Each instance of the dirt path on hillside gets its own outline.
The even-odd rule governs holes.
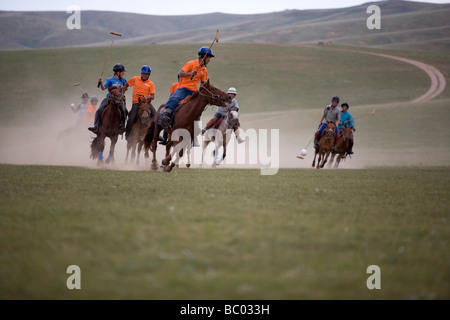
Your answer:
[[[383,57],[400,61],[413,65],[423,70],[427,74],[431,81],[431,84],[427,92],[421,96],[411,101],[413,103],[425,102],[433,99],[441,94],[445,90],[446,86],[446,81],[444,75],[436,68],[432,66],[419,61],[414,60],[380,53],[366,52],[363,51],[363,53]],[[355,52],[360,52],[358,51],[352,51]]]

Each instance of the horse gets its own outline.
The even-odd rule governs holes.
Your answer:
[[[106,160],[106,163],[114,162],[114,154],[115,146],[117,142],[119,133],[119,126],[121,122],[121,114],[119,109],[125,100],[125,96],[123,95],[122,90],[116,87],[112,87],[110,91],[110,95],[108,99],[108,103],[101,117],[101,123],[98,130],[96,138],[91,142],[91,158],[93,159],[98,158],[97,165],[103,165],[103,152],[105,145],[105,140],[107,136],[111,142],[109,154]]]
[[[130,151],[131,149],[131,162],[133,163],[136,157],[136,165],[139,165],[139,161],[140,153],[144,145],[144,138],[152,120],[151,115],[150,102],[152,101],[147,97],[139,97],[138,100],[140,104],[138,111],[138,117],[137,121],[133,125],[130,134],[127,141],[127,152],[125,162],[127,165]],[[149,158],[148,149],[145,149],[145,159]],[[137,149],[137,158],[136,155],[136,147]]]
[[[183,132],[177,131],[175,137],[176,141],[172,141],[172,135],[176,129],[184,129],[191,135],[184,137],[191,142],[186,145],[188,154],[191,147],[194,135],[194,123],[201,115],[208,104],[213,104],[219,106],[225,106],[231,103],[231,98],[223,91],[215,87],[208,80],[200,86],[198,90],[184,100],[180,102],[181,107],[175,112],[173,123],[170,128],[165,129],[168,135],[165,158],[161,161],[165,172],[170,172],[183,155],[183,148],[179,148],[178,144],[183,141],[183,136]],[[149,148],[153,154],[151,169],[158,170],[158,164],[156,158],[157,143],[160,133],[163,128],[156,122],[164,108],[163,104],[158,110],[147,133],[145,140],[146,148]],[[174,162],[172,160],[172,154],[177,156]],[[171,152],[171,147],[174,150]],[[188,167],[190,166],[188,161]]]
[[[312,167],[314,167],[317,154],[319,154],[317,165],[317,169],[323,168],[328,159],[335,140],[335,130],[336,126],[334,122],[328,122],[327,127],[323,131],[318,143],[318,147],[315,150],[314,161],[313,159]]]
[[[226,158],[226,153],[227,145],[231,137],[230,130],[240,126],[238,112],[234,110],[228,112],[226,118],[222,117],[216,129],[215,130],[215,126],[206,131],[204,135],[203,150],[205,150],[210,143],[213,142],[215,143],[214,157],[213,167],[220,164]],[[223,148],[223,154],[221,158],[218,158],[219,154],[218,152],[221,144]],[[222,133],[218,140],[216,135]]]
[[[352,132],[353,128],[354,127],[345,125],[341,139],[339,141],[336,146],[335,152],[333,152],[329,163],[328,165],[330,168],[332,164],[336,155],[337,153],[338,155],[337,159],[336,157],[335,168],[337,169],[341,160],[346,158],[346,154],[349,147],[351,136],[352,138]]]

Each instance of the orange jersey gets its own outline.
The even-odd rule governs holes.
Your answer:
[[[133,94],[132,103],[139,103],[139,97],[142,96],[148,96],[151,94],[155,94],[155,87],[153,82],[149,80],[143,81],[140,76],[135,76],[128,81],[128,86],[133,87]]]
[[[175,84],[174,82],[171,86],[170,90],[169,91],[171,96],[179,87],[179,84],[181,83],[177,82]]]
[[[93,124],[94,122],[96,110],[94,106],[91,104],[90,104],[85,113],[84,118],[84,122],[88,125]]]
[[[200,81],[204,82],[208,80],[208,74],[207,70],[205,66],[202,66],[197,70],[197,74],[196,74],[191,81],[190,76],[186,77],[180,78],[180,83],[179,88],[186,88],[190,90],[194,91],[198,90],[197,85]],[[196,70],[200,63],[198,59],[194,60],[193,60],[186,63],[181,70],[186,73],[189,73],[195,70]]]

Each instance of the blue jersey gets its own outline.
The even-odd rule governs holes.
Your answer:
[[[351,114],[347,111],[345,112],[341,112],[340,117],[340,121],[338,125],[339,130],[340,129],[344,129],[345,127],[345,125],[355,127],[354,120]]]
[[[110,88],[114,86],[121,87],[119,86],[124,86],[127,82],[125,78],[115,79],[117,78],[111,77],[105,81],[104,86],[106,88]],[[108,99],[109,95],[109,91],[108,94],[106,96]]]

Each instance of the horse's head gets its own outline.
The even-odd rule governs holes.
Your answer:
[[[240,125],[238,112],[234,110],[228,112],[227,120],[229,125],[233,128],[241,126]]]
[[[344,130],[343,131],[343,137],[346,139],[350,138],[352,134],[353,126],[345,126]]]
[[[227,93],[215,87],[211,84],[209,80],[208,80],[200,86],[199,90],[199,94],[203,96],[208,98],[208,102],[215,105],[220,106],[226,106],[232,102],[232,100]]]
[[[118,86],[112,86],[110,90],[109,100],[117,104],[119,104],[125,101],[125,96],[124,96],[122,88],[116,87]]]

